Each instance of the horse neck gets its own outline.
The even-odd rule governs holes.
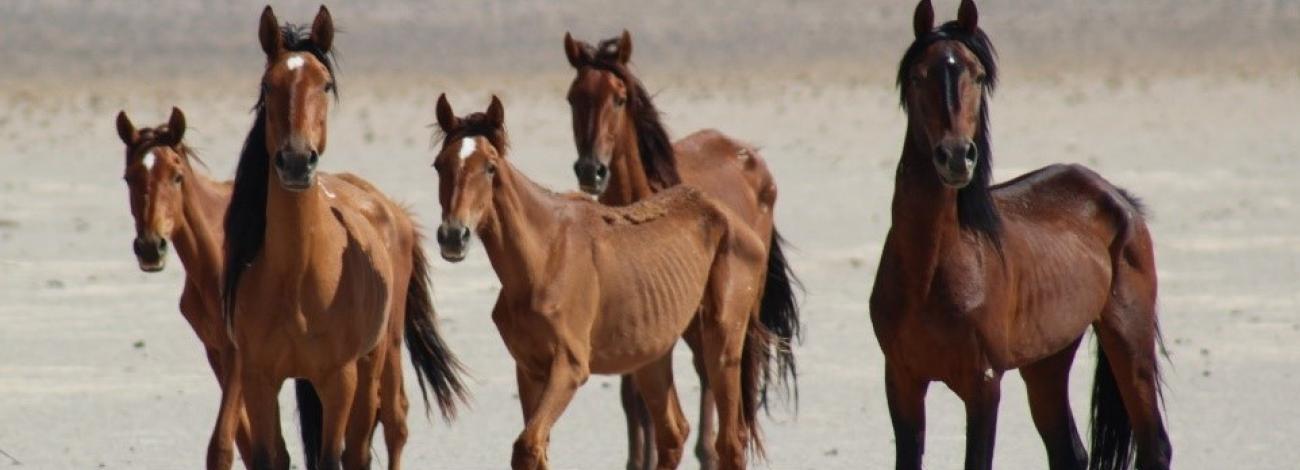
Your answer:
[[[638,143],[638,131],[629,114],[624,121],[625,125],[615,146],[610,165],[611,178],[605,192],[600,196],[599,201],[603,204],[617,206],[628,205],[649,197],[655,193],[650,185],[648,176],[645,171]]]
[[[201,286],[216,286],[221,275],[223,259],[221,221],[230,199],[229,189],[194,170],[189,162],[184,162],[186,183],[182,187],[182,207],[184,222],[172,240],[182,264],[185,268],[188,277],[193,278]]]
[[[315,240],[326,236],[326,232],[322,230],[333,216],[318,183],[301,192],[296,193],[283,188],[274,175],[268,175],[267,181],[266,222],[264,245],[259,256],[268,259],[275,258],[277,261],[267,265],[282,265],[289,267],[303,266],[311,259],[316,247]],[[272,168],[267,169],[271,172],[277,171]]]
[[[564,201],[532,181],[518,171],[507,161],[503,161],[497,175],[500,187],[493,191],[492,200],[495,215],[479,233],[490,261],[505,288],[512,289],[521,282],[524,288],[545,282],[543,270],[550,255],[547,241],[556,239],[561,228],[560,215]]]
[[[896,174],[895,189],[891,209],[892,221],[890,235],[904,266],[914,267],[905,271],[922,278],[910,280],[927,286],[940,261],[940,254],[952,244],[963,243],[957,215],[956,190],[941,184],[930,159],[930,154],[916,140],[915,134],[909,123],[902,156]]]

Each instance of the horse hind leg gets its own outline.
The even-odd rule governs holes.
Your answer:
[[[1105,470],[1121,470],[1129,468],[1132,448],[1136,444],[1138,468],[1149,470],[1170,468],[1172,449],[1160,408],[1160,381],[1158,363],[1158,329],[1155,316],[1154,295],[1146,296],[1148,300],[1126,303],[1127,297],[1121,295],[1113,297],[1095,328],[1098,339],[1098,362],[1093,394],[1092,414],[1093,424],[1091,468]]]
[[[699,425],[694,452],[700,464],[700,470],[716,470],[718,458],[714,445],[716,437],[716,406],[713,394],[704,360],[704,353],[700,337],[700,324],[698,320],[692,322],[690,328],[683,337],[692,351],[693,364],[700,382]]]
[[[1050,470],[1080,470],[1087,467],[1087,454],[1080,438],[1069,402],[1069,375],[1074,356],[1082,338],[1079,338],[1059,352],[1021,368],[1020,374],[1026,385],[1031,413],[1036,428],[1046,447]]]
[[[401,455],[409,436],[409,432],[406,422],[409,411],[409,400],[404,389],[404,380],[402,375],[401,348],[390,346],[387,362],[384,367],[383,380],[380,387],[381,396],[379,422],[384,428],[385,445],[387,449],[389,470],[401,470]]]
[[[682,411],[673,380],[671,352],[662,358],[644,367],[633,375],[633,380],[643,398],[655,431],[657,469],[664,470],[677,468],[683,456],[685,442],[689,433],[689,426]]]
[[[388,349],[382,346],[356,362],[356,379],[353,398],[344,420],[344,443],[341,462],[344,468],[353,469],[366,469],[370,467],[372,454],[371,449],[374,431],[381,407],[381,389],[382,373],[386,368],[388,356]],[[326,453],[322,458],[327,459],[333,454]],[[323,436],[329,436],[328,432]]]
[[[620,395],[622,407],[626,421],[628,445],[628,457],[626,463],[627,470],[650,470],[655,468],[654,428],[647,409],[647,405],[638,390],[631,375],[622,375],[620,383]]]

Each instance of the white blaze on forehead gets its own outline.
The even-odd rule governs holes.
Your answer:
[[[474,137],[465,137],[461,142],[459,152],[458,151],[459,158],[464,159],[473,154],[477,148],[477,139]]]
[[[299,54],[294,54],[287,58],[285,63],[286,67],[290,70],[296,70],[301,67],[305,64],[305,59]]]
[[[142,159],[142,163],[147,170],[151,170],[156,162],[156,155],[151,151],[145,154]]]

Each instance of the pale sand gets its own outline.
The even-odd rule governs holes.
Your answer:
[[[185,109],[192,127],[187,139],[199,148],[216,176],[229,177],[248,124],[258,68],[253,29],[257,6],[242,5],[225,42],[246,53],[229,57],[217,79],[175,69],[138,47],[130,50],[140,65],[180,75],[142,74],[142,80],[77,69],[62,77],[50,66],[0,76],[0,81],[0,296],[0,449],[30,468],[192,468],[200,465],[219,397],[197,341],[176,309],[182,275],[174,255],[163,274],[139,273],[129,247],[133,232],[112,116],[125,107],[138,124],[159,124],[174,103]],[[1053,162],[1081,162],[1144,198],[1152,210],[1161,279],[1161,311],[1171,362],[1166,368],[1169,424],[1178,468],[1288,468],[1299,459],[1300,410],[1292,397],[1300,387],[1300,321],[1295,281],[1300,262],[1297,221],[1300,78],[1292,61],[1273,71],[1225,67],[1191,71],[1156,67],[1121,73],[1101,63],[1054,70],[1030,61],[1042,46],[1003,38],[1004,81],[992,104],[997,180]],[[860,66],[817,58],[738,66],[700,78],[672,54],[693,48],[656,29],[637,51],[639,68],[675,136],[709,125],[760,145],[781,187],[777,224],[795,247],[788,256],[809,289],[804,305],[808,336],[799,350],[801,397],[798,415],[778,409],[764,421],[771,469],[885,468],[892,464],[893,444],[882,385],[882,360],[867,318],[867,298],[884,234],[904,121],[889,76],[906,38],[894,36],[883,57],[864,58]],[[532,177],[554,188],[573,188],[573,146],[564,91],[572,75],[559,52],[558,31],[547,30],[537,73],[507,73],[507,67],[459,77],[439,72],[432,56],[389,58],[423,64],[396,75],[364,64],[369,49],[346,42],[371,23],[355,20],[341,42],[349,61],[340,78],[343,100],[332,114],[330,146],[321,169],[356,172],[414,208],[425,227],[436,227],[438,210],[429,131],[435,97],[446,90],[459,113],[484,108],[492,91],[504,99],[516,163]],[[451,426],[424,419],[416,402],[406,460],[409,468],[502,468],[521,425],[510,360],[487,315],[498,285],[479,246],[458,266],[434,260],[436,302],[447,339],[472,370],[475,405]],[[594,377],[555,428],[550,453],[555,468],[622,468],[624,432],[614,377]],[[1017,377],[1007,374],[995,463],[998,468],[1043,468],[1046,462]],[[927,461],[932,468],[958,468],[964,449],[964,414],[954,395],[936,384],[929,398]],[[1071,387],[1076,416],[1085,432],[1093,363],[1090,343],[1078,356]],[[697,391],[685,348],[678,348],[678,380],[692,422]],[[1281,4],[1270,20],[1295,54],[1295,7]],[[298,448],[290,394],[282,400],[289,447]],[[552,30],[584,19],[575,10],[547,13]],[[1041,5],[1029,10],[1066,25],[1079,6],[1057,15]],[[1247,36],[1243,19],[1229,16],[1227,36]],[[312,9],[297,4],[281,16],[304,20]],[[907,21],[896,12],[860,23]],[[48,60],[51,65],[73,56],[70,45]],[[492,35],[491,29],[462,26],[462,33]],[[0,26],[8,44],[19,23]],[[643,21],[673,31],[661,15]],[[1276,50],[1262,46],[1247,51],[1274,58]],[[1224,2],[1202,2],[1212,12]]]

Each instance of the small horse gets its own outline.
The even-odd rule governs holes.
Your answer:
[[[463,260],[472,233],[477,233],[503,286],[491,316],[514,360],[526,427],[514,444],[512,463],[514,469],[546,469],[550,429],[590,374],[631,374],[655,425],[659,469],[675,469],[681,459],[689,427],[680,408],[673,381],[671,353],[678,338],[697,320],[703,347],[701,353],[719,410],[720,432],[716,443],[722,469],[745,468],[748,445],[761,454],[761,442],[755,418],[771,337],[758,321],[755,291],[761,287],[765,252],[762,240],[737,217],[693,187],[673,188],[623,209],[607,207],[576,194],[556,194],[542,188],[517,171],[507,158],[503,108],[495,96],[486,112],[456,118],[444,96],[439,98],[436,117],[445,136],[435,164],[439,175],[443,220],[437,235],[443,257],[452,262]]]
[[[180,303],[180,311],[203,344],[208,361],[220,385],[225,383],[227,365],[223,361],[230,344],[220,312],[219,284],[222,271],[223,218],[230,200],[231,183],[215,181],[194,169],[192,162],[198,159],[196,153],[183,143],[187,120],[180,109],[173,108],[168,123],[152,128],[136,128],[123,110],[116,117],[117,133],[126,147],[124,179],[128,186],[131,212],[135,222],[134,252],[141,271],[158,272],[164,269],[170,239],[185,270],[185,281]],[[250,459],[248,419],[240,409],[236,433],[233,437],[241,455]],[[227,449],[227,460],[231,460],[229,436],[223,436],[226,440],[218,446]]]
[[[760,291],[761,323],[776,336],[777,375],[788,394],[797,398],[796,366],[792,346],[800,334],[800,322],[794,287],[799,285],[783,254],[783,240],[774,226],[773,211],[778,189],[758,149],[712,129],[700,130],[675,143],[671,143],[650,96],[629,67],[632,45],[630,34],[625,30],[620,37],[603,40],[596,48],[565,33],[565,54],[577,73],[566,96],[571,107],[574,136],[579,156],[573,167],[581,189],[608,205],[627,206],[680,183],[695,186],[723,203],[762,237],[768,252],[765,287]],[[622,388],[629,433],[629,470],[654,468],[654,456],[650,453],[653,431],[640,399],[626,376]],[[714,417],[707,378],[698,360],[695,365],[701,380],[700,429],[695,452],[703,470],[713,469],[717,458],[712,451]],[[700,351],[698,335],[691,331],[685,337],[693,351]]]
[[[232,374],[225,389],[216,433],[227,431],[242,396],[252,429],[251,468],[288,468],[288,456],[273,445],[280,435],[277,393],[285,378],[304,378],[311,383],[299,386],[300,403],[319,399],[319,408],[303,408],[304,437],[308,450],[308,465],[324,469],[368,467],[371,435],[379,418],[385,416],[385,433],[399,447],[405,442],[405,400],[400,373],[400,345],[404,332],[422,389],[432,388],[445,418],[453,417],[457,401],[466,399],[458,363],[438,333],[428,289],[428,267],[418,234],[408,213],[358,176],[317,173],[315,168],[326,143],[326,121],[330,95],[336,91],[331,49],[334,32],[331,14],[323,5],[310,28],[279,24],[269,5],[260,16],[259,39],[267,60],[254,122],[239,160],[230,207],[226,215],[225,271],[222,286],[223,311],[234,348]],[[389,467],[398,465],[394,454]]]
[[[987,101],[998,76],[992,44],[977,24],[978,14],[973,0],[962,0],[956,20],[935,28],[931,1],[921,0],[914,14],[915,41],[907,50],[898,70],[898,84],[908,124],[896,177],[892,217],[870,301],[872,323],[884,355],[887,399],[894,429],[898,469],[921,469],[925,429],[925,395],[930,381],[942,381],[965,402],[967,417],[966,469],[991,469],[1001,377],[1006,370],[1019,369],[1027,388],[1033,420],[1043,440],[1052,469],[1127,469],[1132,463],[1134,446],[1140,469],[1169,469],[1172,450],[1162,417],[1156,305],[1157,281],[1152,239],[1139,202],[1092,171],[1079,165],[1052,165],[990,188],[992,162]],[[1097,369],[1092,395],[1092,459],[1089,463],[1068,403],[1068,376],[1074,355],[1089,325],[1099,340]]]

